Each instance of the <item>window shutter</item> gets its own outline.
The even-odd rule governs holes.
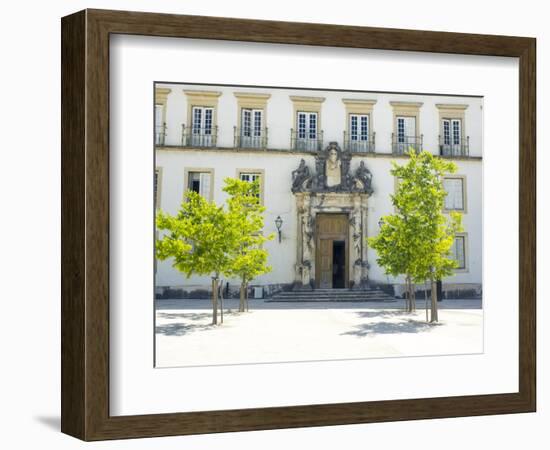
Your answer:
[[[196,134],[200,134],[200,130],[202,126],[202,108],[198,107],[193,107],[193,121],[192,125],[193,133]]]
[[[456,238],[455,236],[454,247],[454,252],[455,258],[458,263],[459,267],[457,267],[462,269],[465,268],[465,264],[464,241],[464,236],[457,236]]]
[[[445,145],[449,145],[451,141],[450,138],[450,120],[446,119],[444,119],[443,122],[443,144]]]
[[[414,138],[416,134],[416,118],[414,117],[406,117],[405,120],[405,135],[410,138]]]
[[[263,111],[261,110],[254,110],[254,112],[253,135],[256,137],[260,137],[262,134],[262,124],[263,120],[262,119]]]
[[[156,206],[158,202],[157,203],[158,197],[158,188],[159,170],[157,169],[155,169],[154,176],[154,205]]]
[[[163,119],[163,105],[159,104],[155,104],[155,140],[156,144],[163,144],[163,130],[164,126]]]
[[[404,143],[405,141],[405,134],[406,136],[405,129],[405,118],[401,117],[397,117],[397,128],[398,142],[400,143]]]
[[[298,112],[298,138],[303,139],[306,137],[306,114],[302,112]]]
[[[212,133],[212,120],[213,112],[212,108],[205,108],[204,113],[204,125],[203,123],[204,130],[204,134],[207,135],[211,135]]]
[[[158,104],[156,105],[155,106],[155,122],[157,130],[158,131],[162,130],[163,122],[163,106],[162,104]]]
[[[312,139],[316,139],[317,131],[317,113],[309,113],[309,138]]]
[[[367,115],[363,115],[362,117],[361,115],[361,126],[360,133],[361,131],[361,136],[360,140],[364,141],[368,140],[368,136],[369,130],[368,132],[369,127],[368,122],[368,117]]]
[[[210,198],[211,174],[207,172],[202,172],[200,173],[199,182],[199,194],[208,201]]]
[[[455,120],[452,120],[452,130],[453,136],[452,141],[453,145],[460,145],[461,141],[462,132],[461,131],[461,120],[457,119],[453,119]]]
[[[443,180],[443,185],[447,195],[445,198],[445,209],[450,210],[463,210],[464,208],[463,199],[464,195],[463,190],[463,180],[460,178],[447,178]]]

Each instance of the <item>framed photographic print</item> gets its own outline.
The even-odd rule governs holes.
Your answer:
[[[535,325],[535,39],[528,38],[113,11],[85,10],[62,19],[62,432],[87,440],[159,436],[523,412],[535,411],[536,340]]]

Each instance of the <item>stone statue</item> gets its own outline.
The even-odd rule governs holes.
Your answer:
[[[302,215],[302,231],[303,241],[305,245],[303,249],[304,260],[309,260],[312,247],[311,243],[313,236],[313,219],[311,215],[307,212]]]
[[[341,184],[341,161],[339,157],[338,152],[333,146],[329,151],[325,169],[326,173],[326,184],[328,188],[332,187],[337,186]]]
[[[350,193],[354,192],[372,194],[372,174],[362,160],[359,166],[353,174],[351,170],[352,153],[349,151],[341,150],[336,142],[330,142],[328,146],[323,149],[319,149],[315,157],[314,168],[310,170],[304,159],[301,159],[298,167],[292,171],[292,178],[291,191],[294,193]]]
[[[369,170],[365,165],[364,161],[361,161],[359,166],[356,171],[355,178],[354,176],[355,184],[355,189],[366,192],[370,194],[373,192],[371,184],[372,182],[372,174]]]
[[[304,159],[301,159],[300,163],[298,168],[292,171],[292,189],[291,187],[292,192],[300,191],[304,188],[304,184],[310,177],[309,167],[307,167]]]
[[[355,254],[361,262],[362,238],[363,234],[362,232],[362,228],[361,211],[359,206],[355,204],[355,207],[350,219],[350,225],[352,226],[353,230],[352,236]]]

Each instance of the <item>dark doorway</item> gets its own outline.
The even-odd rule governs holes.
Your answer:
[[[345,241],[341,240],[334,240],[333,243],[333,259],[332,263],[333,269],[333,273],[332,288],[345,288]]]

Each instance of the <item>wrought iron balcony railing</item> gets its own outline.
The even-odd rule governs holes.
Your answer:
[[[439,135],[439,151],[441,156],[452,157],[469,157],[469,136],[466,137],[466,139],[460,139],[460,143],[450,143],[448,139],[446,140]]]
[[[216,126],[209,128],[189,128],[182,124],[182,138],[181,145],[184,147],[216,147],[217,143],[218,127]]]
[[[243,129],[238,127],[234,127],[234,148],[267,149],[268,137],[268,128],[263,128],[259,130],[260,134],[261,135],[257,135],[258,130],[250,129]]]
[[[323,142],[323,131],[315,132],[298,130],[291,129],[291,150],[299,151],[312,152],[316,152],[322,150]]]
[[[365,136],[355,135],[351,135],[344,130],[344,149],[353,153],[375,153],[375,132]]]
[[[161,146],[165,145],[166,131],[167,128],[165,123],[164,123],[156,127],[155,134],[155,145]]]
[[[423,142],[423,135],[417,136],[413,136],[397,135],[394,133],[392,133],[392,154],[397,155],[402,155],[408,152],[412,149],[417,153],[422,150]]]

